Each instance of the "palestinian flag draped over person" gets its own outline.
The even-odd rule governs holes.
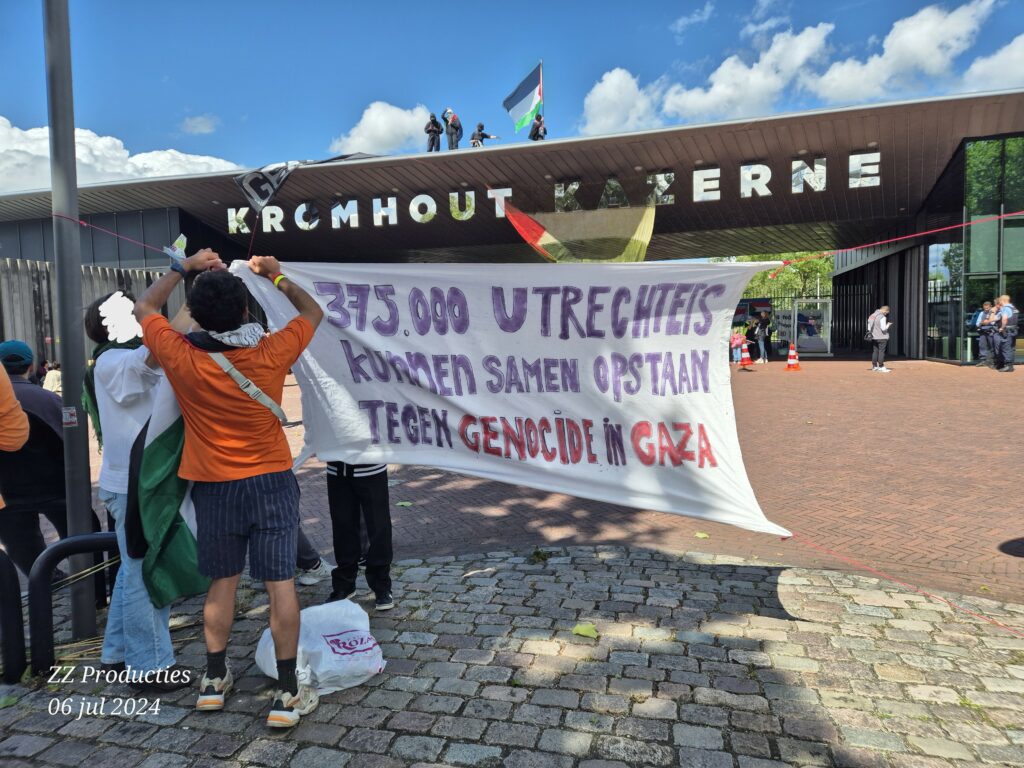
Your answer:
[[[177,476],[184,442],[184,422],[173,389],[165,378],[156,391],[152,416],[133,447],[130,474],[129,503],[137,503],[137,515],[129,508],[126,523],[126,536],[131,556],[144,557],[143,578],[153,604],[161,608],[179,597],[205,593],[210,581],[198,572],[195,514],[190,495],[191,483]]]
[[[538,112],[543,108],[543,85],[542,62],[534,69],[503,102],[504,107],[514,122],[516,131],[529,126]]]

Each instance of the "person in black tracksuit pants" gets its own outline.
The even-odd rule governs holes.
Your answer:
[[[431,113],[428,123],[425,126],[424,131],[428,136],[427,152],[435,151],[439,152],[441,147],[440,136],[444,129],[441,124],[437,119],[434,113]]]
[[[390,571],[393,558],[392,533],[386,464],[348,464],[341,462],[327,462],[328,501],[331,516],[335,558],[338,566],[332,572],[332,592],[327,601],[346,599],[354,594],[360,559],[362,555],[361,522],[365,522],[368,544],[365,556],[365,574],[368,585],[375,594],[377,610],[388,610],[394,606],[391,592],[392,586]]]

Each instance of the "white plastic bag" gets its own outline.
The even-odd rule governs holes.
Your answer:
[[[296,669],[309,668],[311,683],[321,695],[359,685],[384,670],[385,664],[380,647],[370,632],[368,615],[361,607],[349,600],[341,600],[307,608],[301,611],[301,625]],[[255,655],[256,664],[262,672],[273,679],[277,679],[276,658],[273,640],[269,628],[262,633]]]

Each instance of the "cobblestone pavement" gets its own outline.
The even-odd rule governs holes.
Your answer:
[[[0,762],[4,765],[175,768],[214,766],[374,767],[479,766],[598,768],[671,765],[752,768],[793,765],[914,767],[1024,765],[1024,639],[926,597],[868,578],[831,571],[791,569],[719,556],[677,556],[647,549],[604,546],[507,551],[402,561],[396,569],[396,610],[371,616],[371,625],[388,661],[387,669],[365,685],[323,697],[320,708],[291,733],[272,733],[264,727],[269,682],[252,665],[253,650],[266,622],[266,594],[245,586],[230,653],[238,684],[223,713],[193,712],[194,690],[161,697],[159,712],[130,718],[111,715],[115,698],[133,695],[124,686],[70,685],[0,687]],[[175,607],[187,625],[175,631],[180,663],[199,667],[204,659],[198,625],[199,599]],[[1024,606],[963,597],[964,605],[1024,632]],[[592,621],[601,635],[595,640],[571,633],[578,621]],[[329,585],[301,589],[306,605],[322,601]],[[108,713],[75,719],[83,701]],[[65,700],[71,714],[49,714]]]

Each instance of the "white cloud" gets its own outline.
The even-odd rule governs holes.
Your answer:
[[[769,14],[778,3],[778,0],[756,0],[755,5],[751,13],[752,17],[756,20],[762,19]]]
[[[795,81],[807,65],[824,55],[827,37],[835,25],[822,23],[795,34],[791,31],[780,32],[774,36],[770,45],[753,64],[748,65],[737,55],[729,56],[709,77],[709,86],[689,88],[676,84],[667,89],[662,107],[666,114],[683,119],[751,116],[769,113],[781,93]]]
[[[429,110],[423,105],[418,105],[410,109],[404,109],[382,101],[375,101],[365,109],[359,121],[346,133],[334,139],[329,148],[331,153],[346,154],[358,152],[373,154],[385,154],[411,148],[419,144],[425,149],[426,139],[423,129],[429,118]]]
[[[805,74],[801,83],[819,97],[830,102],[860,102],[884,97],[912,83],[913,78],[919,75],[938,77],[949,73],[955,59],[972,46],[979,30],[995,6],[995,0],[972,0],[950,11],[933,4],[894,23],[882,44],[882,52],[861,60],[852,57],[832,64],[822,75]]]
[[[90,130],[76,129],[76,150],[78,181],[83,184],[142,177],[158,177],[226,171],[240,168],[235,164],[216,157],[187,154],[174,150],[162,150],[131,155],[121,140],[110,136],[100,136]],[[49,131],[47,127],[23,129],[13,126],[9,120],[0,115],[0,194],[23,190],[48,188],[50,184],[49,151]]]
[[[712,16],[714,9],[714,5],[711,0],[707,0],[703,8],[694,11],[693,13],[679,17],[670,25],[669,29],[678,36],[682,34],[685,29],[691,26],[707,22]]]
[[[1024,33],[990,56],[975,58],[963,75],[963,84],[966,89],[972,91],[987,91],[1012,88],[1024,86]]]
[[[742,28],[740,33],[741,37],[759,37],[776,28],[788,25],[790,20],[787,16],[775,16],[759,22],[750,21]]]
[[[216,116],[211,114],[205,114],[203,115],[191,116],[184,119],[181,125],[181,130],[188,134],[199,135],[210,134],[214,132],[220,123],[220,119]]]
[[[616,68],[605,73],[600,80],[593,86],[584,99],[583,120],[580,129],[581,135],[595,135],[647,129],[659,126],[662,122],[658,115],[659,101],[664,88],[661,80],[641,88],[637,78],[626,69]]]

